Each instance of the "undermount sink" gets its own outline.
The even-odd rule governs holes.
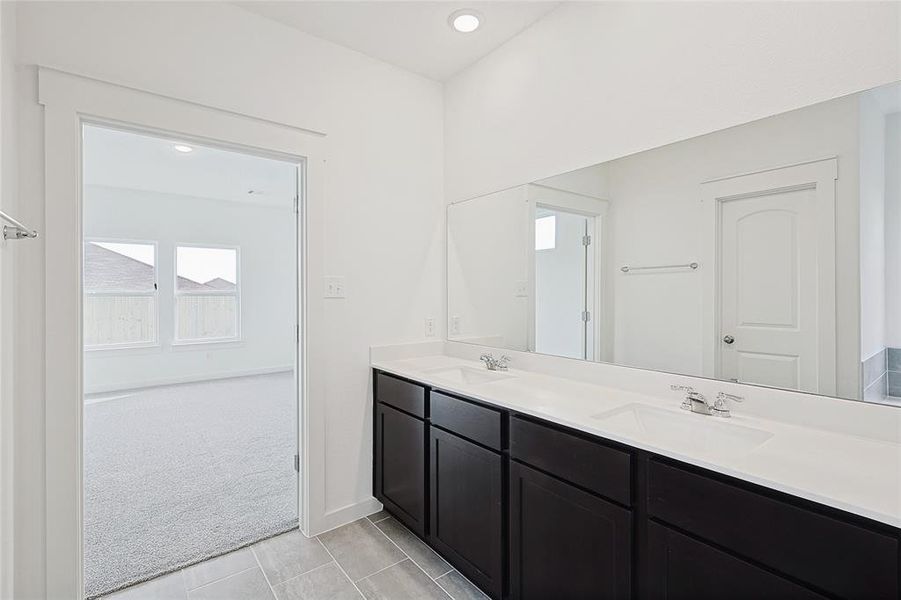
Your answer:
[[[616,431],[632,436],[663,444],[673,449],[691,453],[713,454],[719,457],[741,457],[748,454],[773,437],[773,433],[737,424],[718,418],[691,413],[686,411],[666,410],[640,404],[629,404],[617,409],[593,415],[592,418],[603,422]]]
[[[482,370],[472,367],[460,366],[462,367],[437,368],[424,371],[424,373],[437,378],[457,383],[476,384],[502,380],[511,378],[512,375],[495,371]]]

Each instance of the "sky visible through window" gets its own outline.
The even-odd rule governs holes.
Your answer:
[[[90,242],[95,245],[128,257],[153,267],[155,259],[154,255],[155,247],[151,244],[125,243]]]
[[[206,283],[213,280],[221,279],[233,284],[237,282],[237,251],[232,249],[193,247],[178,247],[176,263],[177,267],[177,275],[198,283]]]

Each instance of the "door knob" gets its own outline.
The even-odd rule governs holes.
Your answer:
[[[735,341],[734,337],[730,335],[726,335],[725,337],[724,335],[723,341],[727,344],[731,344]]]

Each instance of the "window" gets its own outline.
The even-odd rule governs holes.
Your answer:
[[[535,218],[535,250],[546,250],[555,248],[556,220],[555,215]]]
[[[232,341],[239,338],[238,265],[238,250],[234,248],[219,248],[192,246],[177,246],[176,251],[176,342]]]
[[[87,349],[154,345],[158,341],[156,247],[153,243],[133,243],[89,241],[84,244],[84,342]]]

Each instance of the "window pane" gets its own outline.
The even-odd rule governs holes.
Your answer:
[[[178,328],[177,337],[181,340],[193,340],[233,338],[237,337],[237,300],[235,295],[220,295],[210,296],[199,294],[190,294],[177,296]]]
[[[111,291],[134,292],[149,292],[154,290],[156,281],[154,248],[151,244],[89,242],[84,244],[84,287],[86,292],[107,292]]]
[[[84,299],[84,342],[86,346],[121,344],[151,343],[156,341],[156,313],[154,296],[98,295],[86,295]]]
[[[237,250],[233,249],[190,247],[177,247],[176,252],[177,291],[186,292],[225,291],[236,291],[237,273]]]
[[[535,219],[535,250],[555,249],[556,220],[556,216],[552,215]]]

